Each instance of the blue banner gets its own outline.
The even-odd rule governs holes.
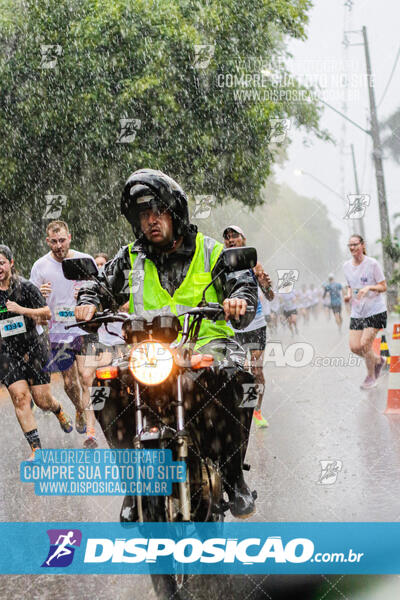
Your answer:
[[[0,573],[5,574],[36,574],[51,573],[80,574],[142,574],[146,573],[233,574],[400,574],[400,523],[267,523],[263,522],[241,523],[146,523],[142,524],[100,523],[33,523],[0,523],[3,552],[0,558]]]

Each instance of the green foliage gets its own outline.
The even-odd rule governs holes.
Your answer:
[[[3,0],[4,9],[0,24],[0,74],[3,92],[0,101],[0,200],[2,207],[4,241],[16,248],[18,262],[27,266],[44,251],[43,236],[46,194],[65,194],[68,200],[61,217],[69,222],[79,248],[111,249],[126,239],[127,229],[119,215],[119,199],[123,182],[132,171],[141,167],[159,168],[174,176],[190,193],[213,193],[221,200],[231,196],[248,205],[255,206],[262,201],[260,191],[277,159],[281,158],[285,144],[271,143],[271,119],[291,118],[291,131],[300,126],[326,139],[326,134],[318,129],[319,108],[306,99],[294,99],[290,92],[302,91],[296,81],[276,82],[266,77],[262,89],[252,80],[246,89],[257,94],[238,98],[236,87],[220,87],[218,76],[236,74],[239,78],[249,71],[249,61],[253,58],[270,63],[285,60],[285,36],[304,39],[310,0],[233,0],[201,2],[194,0],[29,0],[13,4]],[[122,118],[141,121],[136,137],[131,143],[118,143]],[[214,53],[206,69],[196,66],[195,45],[214,44]],[[55,68],[43,67],[42,45],[57,45]],[[264,93],[285,91],[279,100]]]

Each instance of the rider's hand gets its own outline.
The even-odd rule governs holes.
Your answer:
[[[93,317],[96,311],[96,307],[92,305],[83,305],[79,306],[76,306],[74,311],[76,320],[79,321],[90,321]]]
[[[42,295],[46,298],[49,296],[52,291],[51,284],[50,282],[46,283],[45,283],[40,286],[40,291]]]
[[[247,305],[247,301],[243,299],[239,298],[228,298],[223,301],[223,306],[226,320],[229,320],[231,318],[238,319],[246,313]]]
[[[127,302],[119,307],[119,311],[122,312],[129,312],[129,301],[127,301]]]

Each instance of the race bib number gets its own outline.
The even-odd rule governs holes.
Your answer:
[[[26,333],[26,326],[24,318],[22,315],[10,318],[9,318],[0,322],[0,334],[2,338],[4,338],[24,333]]]
[[[60,322],[70,322],[75,321],[74,311],[74,307],[62,306],[58,306],[55,310],[55,321]]]

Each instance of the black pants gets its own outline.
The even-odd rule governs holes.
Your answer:
[[[253,376],[244,370],[245,353],[235,340],[225,340],[215,340],[200,349],[202,353],[214,355],[214,366],[209,369],[203,369],[197,378],[195,373],[188,372],[185,382],[185,402],[187,421],[191,429],[192,436],[196,437],[199,447],[211,458],[219,462],[229,487],[242,478],[242,468],[247,448],[253,412],[254,409],[243,404],[244,393],[249,385],[254,384]]]

